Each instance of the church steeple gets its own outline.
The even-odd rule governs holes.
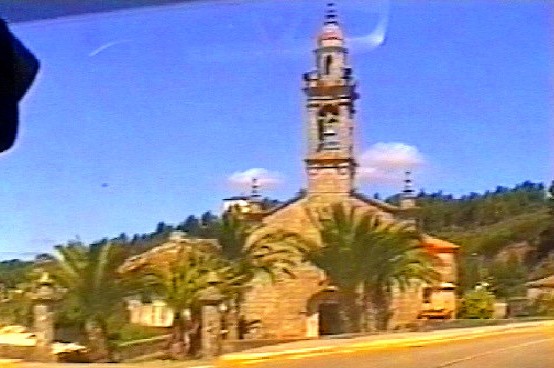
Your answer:
[[[307,100],[308,150],[306,160],[306,167],[308,175],[308,195],[317,194],[349,195],[353,190],[356,163],[353,154],[354,102],[358,97],[355,82],[352,77],[352,71],[348,63],[348,51],[344,46],[345,39],[333,4],[329,3],[326,13],[324,23],[317,37],[317,46],[314,51],[316,59],[316,69],[304,75],[304,90]]]

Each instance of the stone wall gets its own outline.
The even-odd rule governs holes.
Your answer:
[[[391,311],[394,313],[389,321],[389,327],[393,329],[396,327],[405,325],[414,322],[417,318],[423,307],[422,292],[421,286],[415,282],[413,286],[403,292],[398,289],[394,289],[391,305]]]
[[[353,180],[352,173],[353,169],[351,163],[346,162],[334,167],[327,167],[320,164],[311,164],[308,168],[308,188],[311,193],[341,193],[348,194],[353,189],[352,184]]]
[[[294,271],[296,279],[284,276],[274,283],[260,278],[256,280],[251,291],[247,293],[245,300],[242,306],[242,312],[247,322],[259,320],[260,324],[259,328],[251,333],[250,338],[278,339],[300,337],[306,336],[307,328],[306,318],[307,312],[307,304],[310,297],[322,289],[321,282],[321,271],[311,265],[304,265]]]
[[[440,281],[443,282],[455,283],[457,279],[457,271],[454,253],[440,253],[436,255],[440,260],[439,264],[435,265],[435,269],[439,273],[441,277]]]
[[[168,327],[173,325],[174,313],[172,309],[167,306],[166,303],[160,300],[155,300],[151,303],[142,303],[138,300],[128,300],[129,321],[130,323],[144,326],[163,327]]]

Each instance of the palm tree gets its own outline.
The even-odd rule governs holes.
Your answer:
[[[392,294],[396,288],[401,292],[406,291],[416,280],[431,281],[438,275],[432,268],[430,256],[420,247],[418,233],[406,225],[395,223],[384,223],[373,213],[342,204],[334,204],[320,211],[308,213],[319,234],[321,246],[318,250],[307,254],[307,259],[326,272],[331,281],[347,294],[356,295],[361,299],[362,309],[360,324],[362,329],[386,329],[390,315],[389,311]]]
[[[274,280],[282,273],[293,276],[293,268],[298,262],[307,244],[299,234],[281,229],[271,228],[258,223],[249,222],[235,212],[231,210],[222,216],[217,233],[217,239],[221,247],[221,256],[233,264],[238,273],[242,274],[246,282],[251,281],[257,274],[265,274]]]
[[[299,264],[309,244],[299,234],[275,228],[267,227],[261,224],[248,221],[235,211],[231,210],[223,215],[218,225],[217,234],[217,239],[221,247],[221,255],[228,264],[223,282],[223,289],[228,299],[233,301],[235,308],[229,311],[230,325],[236,325],[240,317],[240,306],[243,300],[244,293],[257,275],[264,275],[269,277],[273,283],[282,276],[294,277],[294,267]],[[240,331],[234,331],[232,326],[230,333],[239,332],[240,338]]]
[[[176,355],[184,355],[190,352],[190,335],[193,325],[199,323],[198,318],[199,303],[201,292],[209,286],[208,279],[209,274],[223,267],[221,260],[211,253],[200,249],[184,246],[179,246],[176,256],[167,261],[156,261],[149,263],[140,271],[143,277],[145,288],[163,299],[169,308],[174,311],[173,327],[174,331],[172,347],[178,347]],[[184,310],[190,312],[190,318],[186,318],[183,314]]]
[[[151,293],[164,300],[167,306],[174,312],[173,325],[173,335],[171,343],[171,355],[176,358],[182,358],[188,354],[193,354],[191,345],[197,341],[193,339],[193,330],[197,330],[200,325],[200,301],[202,294],[210,285],[210,277],[215,276],[221,281],[218,286],[225,295],[235,291],[242,283],[228,262],[220,256],[220,249],[215,242],[208,240],[181,238],[142,254],[128,259],[119,271],[128,278],[134,278],[140,280],[141,287],[140,291]],[[188,317],[182,314],[188,312]]]
[[[56,283],[67,291],[63,301],[66,310],[72,310],[75,321],[79,326],[83,335],[86,336],[87,344],[91,352],[91,360],[110,360],[111,349],[108,343],[109,327],[107,322],[109,317],[121,307],[125,291],[124,283],[117,273],[117,268],[124,262],[125,254],[121,247],[114,246],[110,243],[94,246],[86,246],[79,242],[74,242],[64,246],[56,246],[55,259],[45,266]]]

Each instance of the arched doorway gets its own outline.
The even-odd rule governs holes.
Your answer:
[[[343,320],[342,316],[344,307],[341,302],[341,293],[334,288],[327,288],[315,294],[309,299],[307,307],[308,314],[307,325],[307,337],[313,337],[340,334],[345,332],[343,326]]]
[[[324,302],[319,304],[318,311],[319,319],[318,324],[319,334],[320,336],[333,335],[342,333],[342,324],[340,312],[340,305],[338,302],[332,303],[328,302]]]

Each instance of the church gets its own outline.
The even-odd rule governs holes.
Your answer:
[[[305,108],[306,154],[304,158],[307,189],[288,201],[274,207],[261,205],[259,196],[255,191],[252,197],[230,198],[224,206],[238,204],[244,214],[253,220],[263,223],[266,227],[301,233],[308,236],[316,231],[306,212],[306,208],[315,209],[338,202],[373,213],[383,222],[414,221],[416,206],[414,193],[408,178],[398,206],[365,196],[355,189],[357,162],[354,152],[354,140],[356,129],[356,102],[360,97],[356,90],[356,85],[343,32],[333,9],[329,9],[317,38],[317,46],[315,50],[315,69],[303,75],[303,90],[306,100]],[[351,332],[340,322],[343,318],[341,310],[340,292],[325,285],[323,272],[311,264],[304,264],[294,271],[296,278],[285,278],[274,283],[258,279],[246,296],[241,312],[246,322],[257,323],[257,328],[249,334],[248,338],[296,338],[315,337],[326,334]],[[436,256],[435,266],[441,278],[435,285],[419,285],[404,293],[395,292],[392,303],[392,315],[390,324],[392,328],[405,326],[421,318],[454,318],[456,311],[455,286],[457,281],[456,260],[457,246],[445,241],[424,235],[420,246]]]

